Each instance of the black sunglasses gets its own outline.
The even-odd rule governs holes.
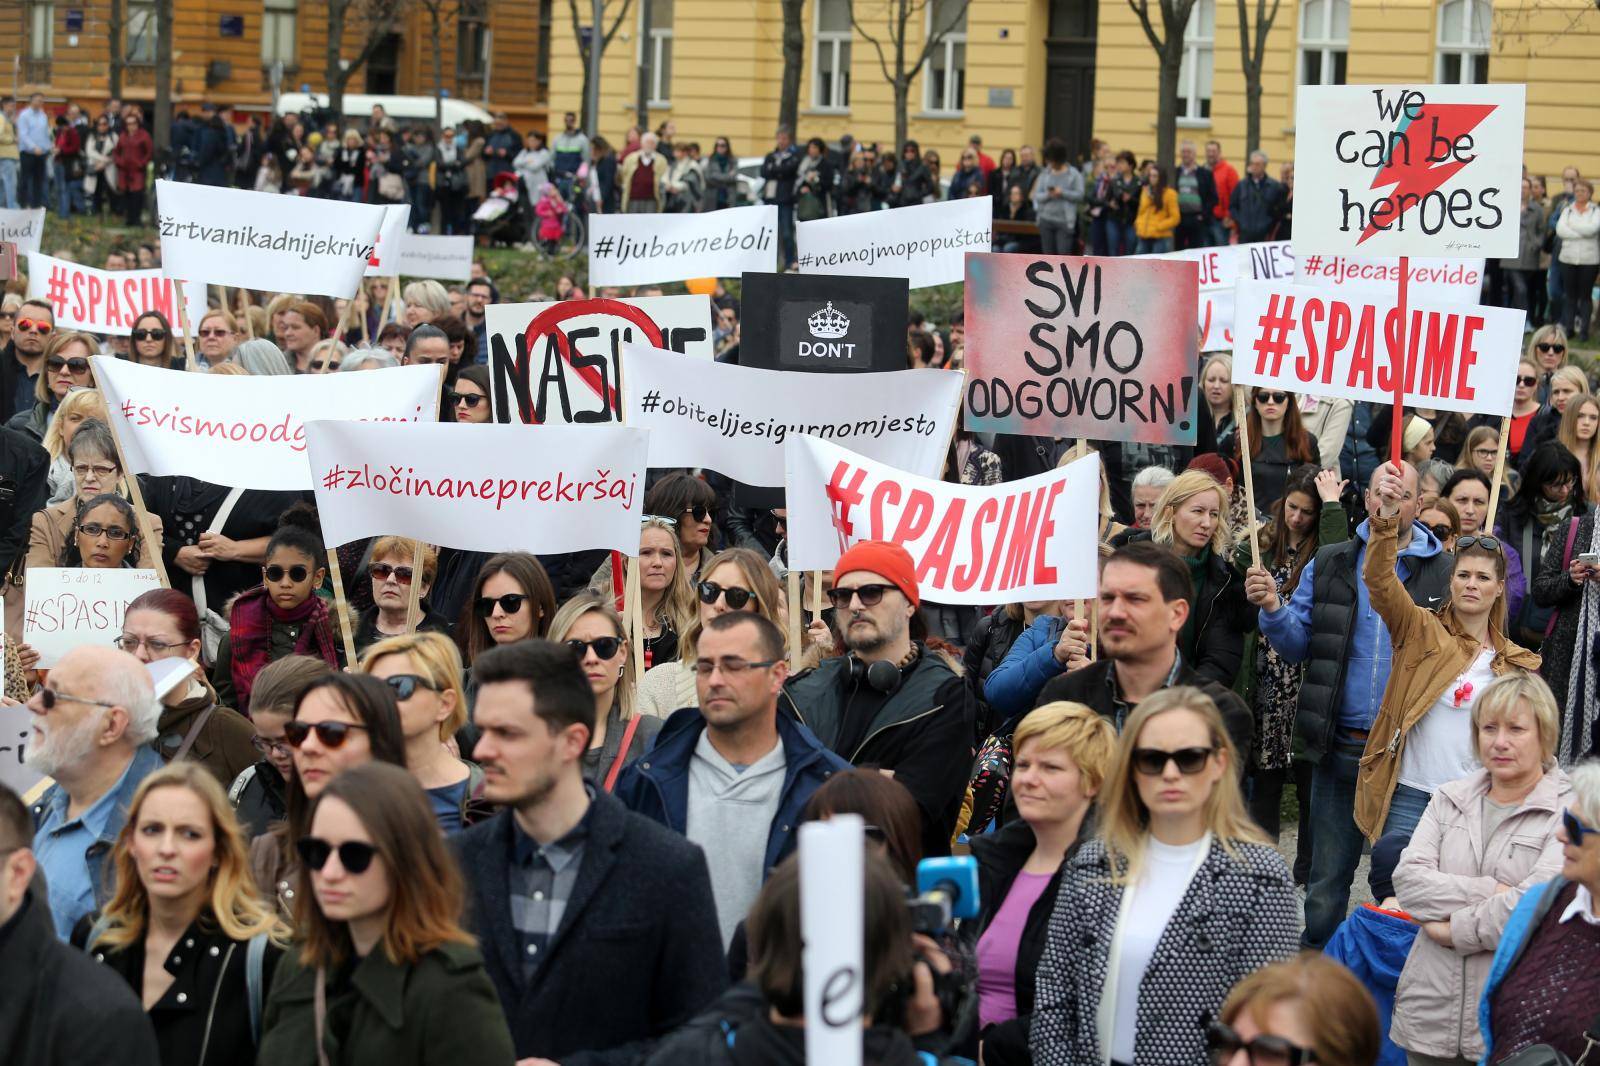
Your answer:
[[[1504,550],[1500,541],[1492,536],[1479,534],[1460,537],[1456,542],[1455,549],[1457,553],[1465,549],[1475,547],[1489,551],[1495,554],[1503,554]]]
[[[1191,747],[1173,751],[1151,748],[1134,748],[1132,755],[1132,761],[1135,771],[1148,777],[1163,774],[1169,761],[1176,763],[1179,772],[1186,775],[1200,773],[1216,749],[1212,747]]]
[[[268,582],[277,583],[283,581],[286,576],[296,583],[305,582],[310,575],[309,568],[304,565],[296,564],[286,568],[276,564],[271,564],[263,567],[263,574]]]
[[[285,723],[285,739],[292,747],[299,748],[314,730],[318,740],[326,748],[337,748],[343,745],[352,730],[366,730],[367,726],[337,721],[329,721],[310,723],[295,719]]]
[[[749,603],[755,594],[749,590],[736,587],[725,587],[710,581],[700,581],[697,586],[700,602],[709,605],[714,604],[719,597],[724,598],[729,608],[735,611],[743,610]]]
[[[1532,387],[1538,385],[1538,378],[1534,376],[1519,375],[1518,379],[1518,383],[1525,387]]]
[[[83,374],[88,372],[90,368],[88,360],[82,357],[64,358],[58,355],[49,357],[45,362],[50,371],[58,373],[65,368],[74,374]]]
[[[426,678],[415,674],[403,674],[386,677],[382,679],[395,693],[397,701],[402,702],[410,699],[419,687],[434,692],[439,692],[438,687]]]
[[[1565,344],[1552,343],[1546,342],[1541,342],[1536,345],[1536,349],[1541,352],[1546,352],[1563,353],[1567,350]]]
[[[377,853],[376,848],[371,844],[355,841],[347,841],[336,846],[320,838],[306,837],[296,841],[296,850],[304,866],[310,870],[321,871],[332,854],[337,852],[342,868],[349,874],[360,875],[368,869]]]
[[[329,360],[325,363],[319,359],[312,359],[307,366],[313,371],[318,372],[322,371],[324,365],[326,365],[329,371],[337,371],[342,364],[338,361]]]
[[[130,334],[131,339],[135,341],[144,341],[148,340],[161,341],[165,341],[168,335],[168,331],[161,329],[133,329]]]
[[[695,504],[685,509],[685,513],[690,514],[696,522],[704,521],[710,512],[710,508],[703,504]]]
[[[1214,1021],[1207,1027],[1206,1038],[1212,1062],[1218,1066],[1227,1062],[1241,1050],[1245,1051],[1251,1066],[1303,1066],[1317,1061],[1314,1051],[1297,1045],[1282,1037],[1264,1034],[1245,1042],[1236,1031],[1224,1023]]]
[[[1445,524],[1437,524],[1427,527],[1441,540],[1447,539],[1452,535],[1453,531],[1449,525]]]
[[[1569,809],[1564,811],[1562,817],[1564,829],[1569,840],[1574,846],[1582,847],[1586,836],[1594,834],[1600,834],[1600,830],[1586,825]]]
[[[1258,392],[1255,399],[1259,402],[1266,402],[1276,404],[1281,404],[1286,403],[1289,398],[1288,394],[1283,392]]]
[[[487,398],[480,394],[465,394],[457,392],[448,392],[447,397],[448,402],[453,405],[463,405],[472,410]]]
[[[408,585],[412,583],[414,575],[413,569],[409,566],[404,565],[396,566],[386,563],[374,563],[369,566],[369,574],[378,581],[386,581],[392,574],[401,585]]]
[[[480,597],[476,599],[475,610],[479,617],[487,618],[492,614],[497,604],[506,615],[515,614],[520,610],[523,604],[529,597],[525,594],[507,594],[497,597]]]
[[[871,608],[881,603],[885,592],[896,587],[888,584],[865,584],[852,588],[836,588],[828,590],[827,595],[836,610],[845,610],[849,608],[854,598],[858,597],[863,607]]]
[[[586,656],[588,650],[592,648],[599,659],[608,660],[615,656],[622,644],[622,639],[615,637],[600,637],[591,640],[569,639],[565,641],[566,646],[572,649],[580,660]]]

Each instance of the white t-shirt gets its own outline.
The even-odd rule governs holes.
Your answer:
[[[1110,1058],[1116,1062],[1133,1063],[1137,1030],[1139,994],[1142,981],[1166,927],[1179,906],[1210,843],[1209,834],[1192,844],[1177,846],[1164,844],[1147,836],[1145,859],[1137,880],[1129,890],[1131,894],[1119,932],[1115,1006]]]
[[[1479,767],[1471,723],[1471,713],[1474,702],[1493,678],[1492,667],[1493,649],[1483,649],[1460,676],[1447,685],[1434,704],[1412,728],[1402,753],[1399,782],[1431,794],[1441,785],[1468,775]]]

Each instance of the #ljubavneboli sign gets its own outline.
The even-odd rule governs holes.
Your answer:
[[[121,336],[128,336],[141,314],[150,311],[160,311],[175,332],[181,331],[181,319],[177,312],[177,282],[158,270],[104,271],[33,252],[28,257],[28,298],[45,301],[53,308],[55,327]],[[184,291],[187,321],[196,326],[207,310],[206,284],[189,284]]]
[[[632,345],[624,347],[624,412],[626,424],[651,431],[651,467],[707,467],[745,484],[772,487],[784,486],[784,441],[791,435],[803,434],[847,444],[861,454],[898,468],[932,477],[941,475],[951,429],[960,401],[963,376],[957,371],[917,370],[853,375],[844,389],[837,378],[812,373],[776,371],[718,363],[688,365],[681,354]]]
[[[944,604],[992,604],[1047,599],[1078,599],[1095,597],[1100,460],[1093,454],[1046,473],[992,487],[965,486],[905,473],[814,437],[791,436],[786,443],[786,488],[789,564],[796,570],[830,570],[847,547],[864,540],[889,540],[906,547],[916,564],[916,576],[925,599]]]
[[[193,374],[97,356],[91,362],[131,473],[185,475],[225,486],[271,490],[303,490],[311,487],[304,422],[333,418],[378,422],[433,422],[440,379],[439,367],[410,366],[348,374],[252,377]]]
[[[991,252],[992,197],[983,196],[800,222],[796,225],[797,263],[800,273],[907,278],[912,289],[964,281],[966,252]]]
[[[1300,86],[1296,93],[1296,196],[1293,243],[1302,262],[1308,255],[1515,257],[1518,253],[1526,87],[1521,84],[1472,85]]]
[[[66,652],[81,645],[109,645],[120,634],[126,605],[143,593],[161,586],[154,570],[70,568],[28,568],[26,583],[23,640],[40,654],[40,668],[53,667]]]
[[[209,283],[273,291],[312,293],[342,298],[354,295],[374,253],[386,212],[381,206],[157,180],[157,223],[164,271],[168,277],[205,279]]]
[[[776,262],[778,214],[776,205],[754,205],[702,213],[600,214],[589,215],[589,278],[592,286],[623,286],[708,277],[736,277],[747,271],[773,271]]]
[[[15,244],[19,255],[35,252],[39,249],[45,221],[45,207],[33,209],[0,209],[0,241]]]
[[[391,425],[322,420],[306,425],[309,457],[320,521],[328,544],[339,544],[388,533],[470,551],[522,550],[544,554],[604,548],[637,555],[649,434],[635,428],[448,424]]]
[[[1236,297],[1237,330],[1233,355],[1233,383],[1385,404],[1394,402],[1396,366],[1405,366],[1404,403],[1412,407],[1498,415],[1510,414],[1513,398],[1515,367],[1521,355],[1524,311],[1484,306],[1409,302],[1405,326],[1406,356],[1402,361],[1395,340],[1400,322],[1394,297],[1325,287],[1246,281],[1240,283]]]

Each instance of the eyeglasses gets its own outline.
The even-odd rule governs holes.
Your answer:
[[[263,566],[263,573],[266,580],[272,583],[282,582],[286,576],[295,583],[305,582],[311,574],[308,567],[299,563],[286,568],[276,564]]]
[[[85,358],[79,357],[64,358],[60,356],[51,356],[46,361],[46,366],[51,373],[60,373],[63,369],[68,370],[75,375],[88,374],[90,367],[89,361]]]
[[[710,508],[702,504],[696,504],[685,509],[685,513],[691,515],[696,522],[700,522],[704,521],[710,512]]]
[[[39,688],[39,693],[41,705],[45,711],[52,711],[59,702],[71,702],[108,708],[118,706],[116,702],[102,701],[76,696],[65,693],[47,686]]]
[[[1258,392],[1256,395],[1257,402],[1262,402],[1274,404],[1285,404],[1289,398],[1288,394],[1283,392]]]
[[[337,721],[329,721],[309,723],[296,719],[285,723],[284,735],[287,742],[294,748],[300,748],[313,731],[322,745],[330,749],[342,747],[352,730],[366,730],[367,726]]]
[[[1477,458],[1495,459],[1498,455],[1498,447],[1489,447],[1487,448],[1474,448],[1472,454]]]
[[[1554,352],[1559,354],[1563,353],[1567,350],[1565,344],[1541,342],[1535,346],[1538,351],[1542,353]]]
[[[15,311],[0,311],[0,319],[7,320],[13,320],[15,317]]]
[[[1202,770],[1216,749],[1212,747],[1191,747],[1173,751],[1151,748],[1135,748],[1132,754],[1132,764],[1137,773],[1147,776],[1157,776],[1163,774],[1169,761],[1175,763],[1181,774],[1192,775]]]
[[[100,479],[108,478],[118,473],[119,467],[113,464],[76,464],[71,468],[74,475],[79,478],[87,478],[91,474]]]
[[[1563,811],[1562,817],[1564,829],[1569,840],[1574,846],[1582,847],[1586,836],[1593,834],[1600,835],[1600,829],[1585,825],[1570,809]]]
[[[289,745],[282,739],[274,739],[255,734],[251,739],[252,746],[264,756],[270,756],[287,757],[291,750]]]
[[[1457,553],[1469,548],[1476,547],[1489,551],[1495,554],[1503,554],[1504,550],[1500,541],[1492,536],[1479,534],[1461,537],[1457,541],[1455,547]]]
[[[321,372],[325,365],[329,371],[336,371],[341,367],[341,362],[331,360],[324,362],[323,360],[313,359],[308,364],[310,370],[314,372]]]
[[[120,650],[131,653],[136,653],[143,646],[152,656],[159,657],[174,649],[182,647],[182,643],[171,643],[153,638],[143,638],[124,634],[113,639],[112,644]]]
[[[709,605],[716,603],[719,598],[723,598],[729,608],[735,611],[743,610],[749,603],[754,595],[753,591],[737,587],[725,587],[710,581],[703,581],[698,583],[697,589],[699,598],[702,603]]]
[[[161,342],[167,339],[168,333],[165,329],[133,329],[130,334],[131,339],[135,341],[144,341],[151,340]]]
[[[20,318],[16,322],[16,329],[25,333],[36,333],[40,335],[47,335],[53,331],[52,323],[34,319]]]
[[[102,536],[111,541],[117,541],[130,540],[134,535],[131,531],[115,526],[106,526],[99,523],[80,524],[77,528],[77,533],[93,538],[98,538]]]
[[[741,658],[732,657],[719,660],[698,659],[694,665],[695,673],[701,677],[708,677],[716,670],[720,669],[723,674],[732,677],[740,676],[749,670],[769,668],[784,660],[748,661]]]
[[[1243,1040],[1236,1031],[1223,1023],[1214,1021],[1207,1028],[1206,1039],[1213,1063],[1222,1066],[1241,1050],[1245,1051],[1251,1066],[1303,1066],[1317,1061],[1315,1053],[1310,1049],[1299,1046],[1282,1037],[1266,1034],[1260,1035],[1249,1041]]]
[[[602,660],[609,660],[617,654],[623,642],[619,637],[599,637],[591,640],[569,639],[565,641],[566,646],[572,649],[580,660],[586,656],[588,650],[592,648],[598,658]]]
[[[369,566],[369,573],[374,580],[385,581],[392,575],[400,585],[408,585],[412,583],[414,576],[412,567],[404,565],[397,566],[386,563],[374,563]]]
[[[453,405],[464,406],[470,410],[475,408],[487,398],[481,394],[465,394],[457,392],[448,392],[447,397],[448,402]]]
[[[1454,532],[1451,526],[1442,523],[1429,526],[1430,531],[1434,533],[1440,540],[1448,539]]]
[[[1538,378],[1534,376],[1519,375],[1517,379],[1519,385],[1526,387],[1535,387],[1538,383]]]
[[[419,687],[434,692],[438,692],[440,688],[428,679],[416,674],[400,674],[381,679],[394,691],[397,701],[403,702],[410,699]]]
[[[225,328],[218,328],[216,329],[203,329],[199,330],[197,335],[203,338],[225,338],[231,335],[231,332]]]
[[[518,613],[521,609],[524,603],[529,597],[525,594],[506,594],[498,597],[478,597],[475,603],[475,611],[479,617],[487,618],[491,615],[497,605],[504,614],[510,615]]]
[[[296,841],[296,850],[304,866],[308,869],[321,872],[331,856],[337,852],[341,866],[347,874],[362,875],[370,866],[378,851],[372,844],[355,841],[347,841],[335,846],[320,838],[306,837]]]
[[[644,514],[641,518],[642,525],[654,525],[670,529],[675,529],[678,524],[677,520],[674,518],[656,515]]]
[[[848,609],[855,598],[859,598],[863,607],[871,608],[878,605],[882,600],[885,592],[896,587],[888,584],[866,584],[852,588],[835,588],[828,590],[827,595],[834,607],[839,610]]]

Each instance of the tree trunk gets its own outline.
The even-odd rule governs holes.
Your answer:
[[[442,101],[443,97],[442,66],[442,30],[440,12],[438,4],[431,4],[429,8],[433,35],[432,48],[432,60],[435,102],[435,121],[434,132],[436,141],[442,131]]]
[[[909,80],[902,72],[893,83],[895,116],[895,138],[894,151],[897,157],[902,153],[908,137]]]
[[[1161,54],[1158,87],[1157,141],[1156,162],[1170,174],[1173,167],[1176,155],[1176,143],[1178,94],[1183,48],[1181,35],[1174,44],[1170,40]]]
[[[1246,147],[1245,157],[1248,162],[1249,154],[1260,148],[1261,107],[1263,93],[1259,69],[1253,75],[1247,69],[1246,74],[1246,102],[1247,106]]]
[[[636,109],[635,120],[641,135],[649,131],[649,114],[650,82],[654,72],[653,40],[651,34],[652,0],[641,0],[641,62],[638,69]]]
[[[123,91],[124,54],[123,49],[123,34],[124,8],[123,0],[110,0],[108,19],[109,62],[108,93],[110,98],[120,99]]]
[[[155,94],[153,124],[153,133],[158,159],[164,151],[171,160],[172,88],[172,68],[174,0],[157,0],[155,7],[157,30],[155,62]]]
[[[342,43],[349,0],[331,0],[328,4],[325,67],[328,95],[328,105],[334,116],[343,124],[343,112],[342,105],[349,74],[341,65]]]
[[[797,129],[801,78],[804,61],[805,38],[803,24],[803,0],[782,0],[783,26],[782,49],[784,65],[781,87],[779,123],[793,132]]]

